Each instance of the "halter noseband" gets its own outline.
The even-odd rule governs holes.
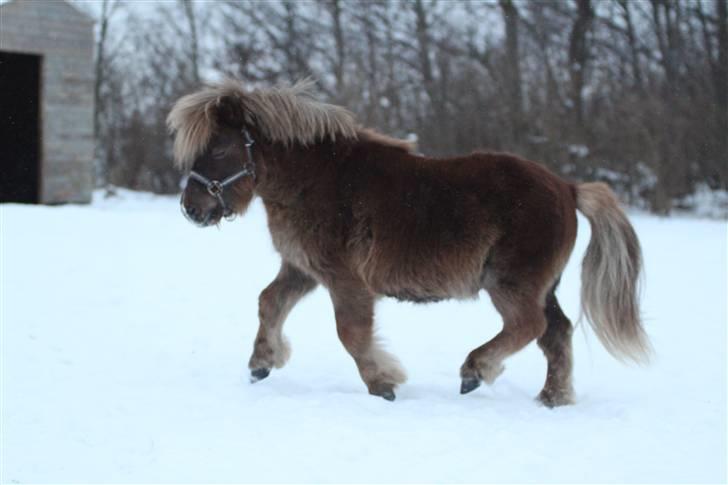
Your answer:
[[[223,209],[224,214],[228,216],[229,212],[223,197],[223,192],[225,188],[241,178],[248,176],[252,176],[255,181],[255,164],[252,155],[252,145],[255,143],[246,128],[242,130],[245,141],[244,147],[246,148],[247,160],[242,169],[220,181],[208,178],[195,171],[190,171],[189,178],[194,180],[204,185],[208,193],[215,198]]]

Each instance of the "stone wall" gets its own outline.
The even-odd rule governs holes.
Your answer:
[[[42,55],[41,104],[41,136],[42,140],[41,159],[41,203],[89,202],[94,185],[93,174],[94,139],[93,135],[94,43],[93,21],[65,2],[50,0],[16,0],[0,6],[0,50],[11,52]]]

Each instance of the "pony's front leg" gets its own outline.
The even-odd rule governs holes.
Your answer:
[[[366,289],[350,285],[340,286],[330,288],[331,295],[334,306],[338,336],[346,349],[354,359],[360,374],[370,394],[380,396],[387,400],[393,401],[395,397],[394,391],[397,385],[403,383],[406,379],[406,375],[397,358],[382,349],[373,332],[373,318],[374,298]]]
[[[290,354],[290,347],[282,331],[282,327],[289,312],[301,298],[313,290],[317,285],[316,281],[288,263],[283,262],[276,279],[262,291],[259,297],[259,314],[260,324],[249,366],[251,373],[251,381],[255,382],[268,376],[272,367],[281,368],[286,362]]]

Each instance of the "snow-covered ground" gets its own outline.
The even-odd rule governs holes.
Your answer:
[[[534,344],[508,361],[506,371],[492,388],[483,387],[466,396],[459,395],[458,370],[467,352],[496,333],[501,323],[486,296],[475,302],[450,302],[420,306],[385,300],[377,307],[380,332],[411,376],[392,403],[367,395],[353,363],[337,340],[332,309],[321,288],[294,309],[285,327],[294,351],[288,365],[257,384],[249,384],[246,365],[257,328],[257,294],[277,273],[278,261],[270,242],[261,205],[257,202],[245,218],[206,231],[192,226],[180,215],[176,199],[125,193],[119,198],[98,201],[91,206],[0,206],[1,406],[0,478],[3,483],[52,482],[726,482],[726,222],[684,218],[663,219],[632,213],[647,258],[643,313],[657,356],[649,368],[625,367],[609,357],[585,325],[575,335],[575,378],[578,403],[551,411],[533,400],[545,378],[545,360]],[[558,293],[568,316],[578,316],[579,266],[590,230],[581,218],[579,241]]]

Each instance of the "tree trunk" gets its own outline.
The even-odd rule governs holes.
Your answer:
[[[109,59],[107,55],[107,44],[109,24],[111,17],[119,4],[114,0],[103,0],[102,4],[98,39],[96,43],[94,94],[93,128],[95,144],[95,157],[97,161],[97,183],[107,183],[109,176],[109,157],[103,153],[102,144],[102,110],[104,109],[102,97],[102,88],[106,84]],[[105,139],[106,142],[110,141]]]
[[[626,25],[626,35],[630,53],[630,61],[633,78],[635,86],[640,92],[643,90],[642,74],[639,59],[639,53],[637,47],[637,43],[629,0],[617,0],[622,10],[623,18]]]
[[[728,113],[728,0],[717,0],[715,4],[716,8],[717,26],[718,59],[714,76],[714,80],[716,95],[716,101],[720,110],[724,114]]]
[[[594,11],[590,0],[575,0],[577,7],[577,15],[572,26],[569,45],[569,70],[571,82],[570,99],[571,97],[573,120],[577,133],[584,133],[585,129],[583,122],[584,115],[583,100],[583,90],[585,82],[585,74],[590,52],[587,38],[592,26],[594,18]]]
[[[413,5],[416,20],[415,29],[417,44],[420,74],[422,78],[425,91],[430,102],[433,114],[435,118],[435,123],[428,123],[428,127],[438,126],[441,135],[437,137],[430,137],[431,133],[426,133],[426,139],[431,140],[437,138],[440,142],[431,147],[440,152],[444,152],[443,148],[448,137],[446,124],[448,120],[446,116],[444,101],[438,94],[431,58],[432,54],[432,43],[430,37],[431,33],[426,11],[422,0],[416,0]]]
[[[100,22],[99,36],[96,45],[95,75],[94,94],[94,135],[97,140],[100,132],[100,117],[101,95],[101,87],[104,81],[104,70],[106,42],[108,29],[109,20],[110,4],[109,0],[103,0]]]
[[[510,110],[511,140],[513,144],[517,146],[523,137],[524,126],[522,86],[519,47],[519,12],[512,0],[500,0],[499,4],[502,13],[506,34],[506,57],[505,61],[506,71],[506,89]]]
[[[346,55],[345,44],[341,18],[342,14],[341,4],[340,0],[329,0],[328,5],[328,9],[331,16],[336,55],[333,67],[336,85],[335,89],[339,97],[344,89],[344,79]]]
[[[716,3],[718,54],[718,60],[714,76],[715,92],[715,97],[718,110],[718,122],[719,132],[723,134],[719,136],[718,158],[722,158],[723,162],[719,162],[718,177],[720,185],[724,189],[728,188],[728,170],[725,163],[728,158],[728,139],[725,135],[728,131],[728,0],[717,0]]]
[[[198,37],[194,9],[191,0],[181,0],[185,13],[190,33],[190,62],[192,66],[192,74],[193,80],[196,85],[200,84],[199,68]]]

